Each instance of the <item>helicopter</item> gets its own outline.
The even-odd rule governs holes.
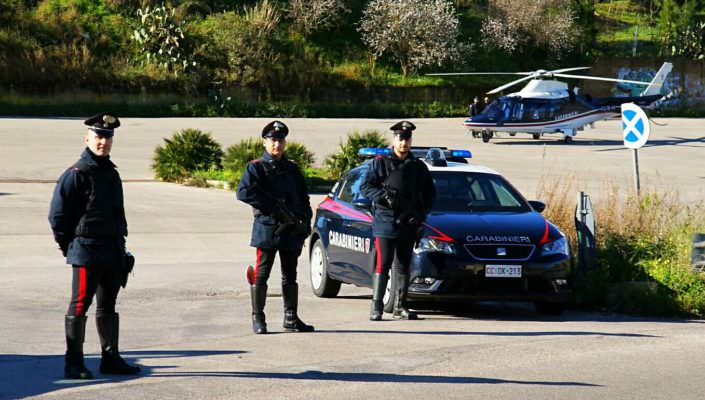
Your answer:
[[[620,114],[620,106],[624,103],[632,103],[646,107],[665,97],[661,92],[661,88],[673,67],[672,63],[665,62],[650,82],[637,81],[568,74],[566,72],[589,69],[591,67],[577,67],[552,70],[539,70],[532,72],[488,72],[466,73],[435,73],[426,75],[441,76],[474,75],[523,75],[523,77],[491,90],[486,94],[495,94],[522,82],[529,81],[521,91],[499,97],[485,106],[480,113],[465,120],[463,124],[475,137],[481,136],[484,143],[489,142],[496,132],[508,132],[511,137],[519,133],[528,133],[538,140],[545,133],[562,133],[564,143],[572,143],[573,137],[587,125],[593,128],[595,122],[615,117]],[[570,90],[567,84],[554,78],[569,78],[637,84],[646,86],[639,96],[594,98],[589,95],[578,94],[577,88]]]

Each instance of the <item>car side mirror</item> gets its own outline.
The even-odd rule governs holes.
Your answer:
[[[540,201],[532,200],[528,201],[528,202],[533,209],[538,212],[541,213],[545,210],[546,204]]]
[[[370,211],[372,203],[371,203],[370,199],[366,198],[360,198],[353,201],[352,204],[354,208],[367,211]]]

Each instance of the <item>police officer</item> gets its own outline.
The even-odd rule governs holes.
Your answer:
[[[277,251],[280,259],[282,276],[282,294],[284,306],[284,316],[283,327],[286,331],[303,332],[312,332],[315,328],[302,322],[297,315],[298,296],[297,273],[297,261],[302,249],[305,238],[310,234],[310,223],[312,215],[306,182],[298,166],[284,155],[288,128],[282,121],[272,121],[263,128],[261,135],[264,140],[265,151],[261,157],[248,163],[237,188],[237,198],[253,207],[254,219],[250,245],[256,248],[255,274],[251,289],[253,330],[255,334],[263,334],[267,332],[264,310],[267,290],[267,283]]]
[[[423,222],[435,199],[436,191],[432,178],[424,162],[417,158],[411,153],[412,135],[415,125],[408,121],[400,121],[389,128],[394,132],[393,151],[388,155],[373,160],[361,186],[362,193],[374,203],[373,233],[375,237],[376,259],[370,320],[376,321],[381,320],[383,311],[383,297],[386,290],[389,271],[393,261],[395,297],[393,317],[405,319],[417,319],[416,314],[409,311],[406,305],[411,259],[413,247],[423,229]]]
[[[69,379],[92,379],[92,373],[84,366],[83,345],[85,335],[86,313],[95,294],[97,303],[96,312],[96,324],[102,350],[100,368],[101,374],[135,374],[141,371],[139,367],[128,365],[120,355],[118,349],[119,317],[115,310],[116,299],[120,288],[126,281],[126,263],[125,240],[127,228],[123,202],[122,181],[109,156],[112,147],[114,131],[121,123],[113,114],[102,113],[85,120],[88,130],[84,139],[86,146],[79,160],[59,177],[54,191],[49,214],[49,221],[56,241],[68,264],[72,264],[73,278],[71,299],[65,319],[66,350],[64,376]]]
[[[470,114],[470,116],[475,116],[479,114],[482,111],[483,107],[479,101],[479,97],[475,96],[469,108]]]

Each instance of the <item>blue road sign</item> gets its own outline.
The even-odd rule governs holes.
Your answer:
[[[650,132],[650,123],[648,118],[644,111],[638,106],[632,103],[626,103],[621,105],[621,112],[624,144],[626,148],[636,149],[644,145],[648,140]]]

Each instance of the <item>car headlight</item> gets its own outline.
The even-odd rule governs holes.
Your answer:
[[[545,244],[542,247],[542,255],[551,255],[560,254],[569,255],[568,243],[565,236],[561,236],[561,237],[555,240]]]
[[[414,253],[418,254],[425,252],[438,252],[448,254],[455,254],[456,252],[455,247],[452,243],[435,239],[427,238],[421,238],[419,243],[414,249]]]

